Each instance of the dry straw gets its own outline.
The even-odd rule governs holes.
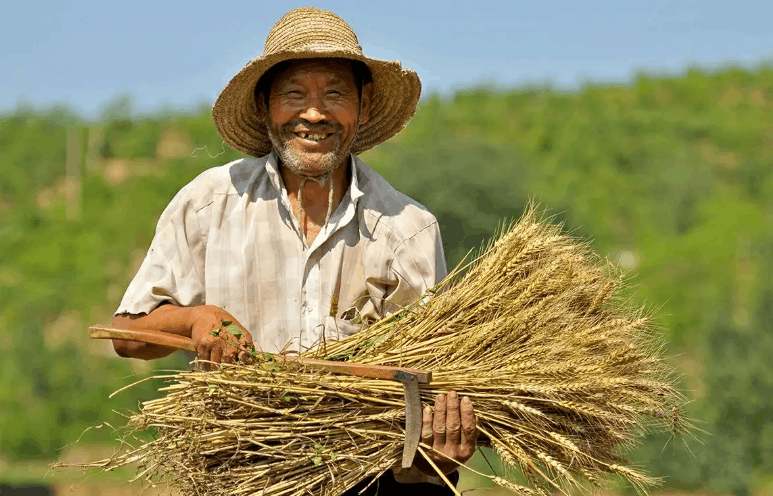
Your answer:
[[[522,495],[568,492],[574,486],[597,485],[611,474],[622,476],[642,492],[657,480],[628,465],[624,455],[645,431],[654,427],[680,432],[688,430],[681,413],[685,400],[674,388],[672,374],[662,358],[662,343],[644,314],[614,297],[622,277],[578,243],[562,233],[558,226],[536,220],[533,208],[518,222],[504,229],[473,264],[456,270],[423,300],[343,341],[327,343],[308,356],[362,363],[404,366],[432,370],[433,382],[421,390],[422,401],[429,405],[437,393],[456,390],[474,400],[481,444],[492,447],[507,466],[522,474],[530,488],[496,474],[483,474],[501,487]],[[163,478],[192,495],[272,495],[337,494],[400,463],[405,409],[400,383],[312,372],[296,364],[262,358],[254,366],[224,365],[211,372],[178,372],[159,399],[145,402],[128,426],[134,430],[153,428],[157,434],[152,441],[126,448],[110,459],[90,465],[112,468],[139,461],[141,478]],[[417,456],[425,456],[429,447],[423,446]]]

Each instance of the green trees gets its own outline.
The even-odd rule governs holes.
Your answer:
[[[773,243],[768,232],[773,221],[773,69],[763,67],[753,72],[731,69],[712,74],[689,70],[683,77],[656,79],[641,75],[627,88],[590,86],[572,95],[534,90],[497,95],[484,91],[460,92],[451,99],[425,98],[411,124],[396,137],[362,156],[400,190],[426,205],[440,221],[449,267],[489,238],[503,221],[518,217],[530,198],[536,199],[578,236],[590,238],[596,251],[625,267],[633,277],[632,299],[656,309],[661,327],[671,340],[674,359],[686,374],[685,387],[694,399],[692,413],[709,435],[701,435],[703,444],[687,440],[694,456],[679,442],[646,438],[636,457],[653,472],[667,477],[670,486],[688,488],[704,487],[741,494],[753,490],[761,475],[773,469],[773,424],[766,412],[773,410],[773,376],[768,364],[772,355],[773,291],[768,275],[773,267]],[[223,147],[205,110],[196,115],[135,119],[117,103],[109,121],[94,126],[90,141],[93,161],[83,171],[81,218],[67,219],[66,199],[67,126],[77,123],[75,116],[61,109],[40,115],[28,110],[0,119],[0,349],[5,357],[0,363],[0,457],[55,457],[58,448],[76,439],[84,428],[110,418],[111,409],[131,408],[140,400],[154,396],[152,384],[106,401],[109,392],[129,382],[140,365],[91,349],[83,336],[88,324],[108,320],[151,238],[159,213],[179,188],[202,170],[240,156]],[[152,364],[154,367],[185,366],[183,357]]]

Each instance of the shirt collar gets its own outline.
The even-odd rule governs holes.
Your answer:
[[[279,159],[275,150],[272,150],[266,162],[265,167],[270,180],[275,189],[280,193],[283,202],[288,198],[286,189],[279,170]],[[349,157],[351,168],[351,174],[349,190],[348,190],[350,202],[356,204],[359,198],[365,194],[359,189],[357,161],[351,153]],[[289,200],[287,206],[289,209]]]

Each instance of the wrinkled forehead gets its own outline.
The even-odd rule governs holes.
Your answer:
[[[355,83],[355,77],[351,61],[346,59],[336,58],[320,58],[318,59],[300,59],[290,61],[288,65],[276,75],[274,82],[276,83],[301,79],[311,76],[324,76],[331,80],[340,80]]]

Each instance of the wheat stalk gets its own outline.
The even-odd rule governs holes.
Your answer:
[[[673,373],[661,356],[663,344],[644,313],[615,299],[622,279],[584,245],[561,233],[561,227],[538,221],[532,207],[519,222],[504,228],[465,271],[458,268],[423,300],[349,338],[305,354],[310,357],[433,370],[434,382],[421,388],[422,402],[431,403],[436,394],[455,390],[472,398],[476,411],[481,444],[494,447],[508,467],[518,468],[533,487],[529,488],[489,474],[493,482],[518,494],[541,494],[548,490],[564,491],[584,480],[600,485],[607,474],[620,474],[641,491],[658,481],[626,465],[623,454],[651,424],[687,432],[690,424],[681,413],[685,401],[672,382]],[[401,384],[353,377],[324,375],[293,363],[261,358],[251,366],[223,364],[208,372],[179,372],[160,398],[145,402],[129,424],[131,430],[156,429],[157,438],[90,466],[112,468],[140,461],[142,476],[151,480],[162,477],[190,494],[225,495],[259,494],[268,495],[337,494],[398,464],[401,457],[405,409]]]

